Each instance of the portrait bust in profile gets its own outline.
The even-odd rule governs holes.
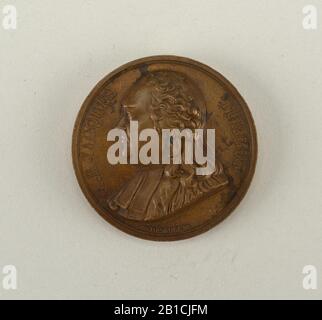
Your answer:
[[[142,165],[133,177],[129,178],[112,197],[107,200],[109,208],[125,218],[140,221],[151,221],[167,217],[176,213],[181,209],[195,204],[203,197],[215,194],[228,184],[228,179],[220,162],[216,160],[214,172],[208,175],[196,175],[195,168],[199,164],[174,164]],[[183,129],[188,128],[192,130],[205,128],[206,122],[206,106],[200,89],[187,77],[179,72],[169,71],[144,72],[139,79],[132,85],[121,101],[121,105],[123,109],[122,116],[117,127],[123,128],[128,134],[130,121],[138,121],[138,131],[151,128],[160,132],[163,129]]]

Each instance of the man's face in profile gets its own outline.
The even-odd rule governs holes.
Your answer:
[[[139,128],[139,132],[144,129],[149,128],[154,128],[154,124],[151,118],[151,89],[142,85],[132,89],[127,95],[122,102],[122,106],[126,115],[129,120],[134,121],[138,121]]]

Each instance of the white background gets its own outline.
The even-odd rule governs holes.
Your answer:
[[[302,28],[302,8],[308,4],[316,4],[322,22],[322,1],[282,0],[179,0],[114,0],[67,0],[0,1],[1,12],[4,4],[15,4],[18,11],[18,28],[14,31],[6,31],[0,26],[0,169],[0,272],[5,264],[14,264],[18,270],[18,290],[11,291],[0,290],[0,298],[113,298],[117,299],[176,298],[188,299],[245,298],[322,298],[322,292],[322,127],[322,23],[312,32]],[[97,82],[116,67],[134,59],[157,54],[172,54],[190,57],[212,66],[228,78],[239,90],[250,106],[257,127],[259,142],[259,158],[254,180],[246,197],[230,217],[206,234],[181,242],[157,243],[138,239],[121,232],[104,221],[89,205],[79,188],[73,171],[71,155],[71,137],[75,118],[84,99]],[[314,264],[318,271],[318,290],[305,291],[302,286],[303,266]]]

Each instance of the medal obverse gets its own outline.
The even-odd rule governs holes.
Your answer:
[[[116,227],[130,234],[141,238],[153,240],[178,240],[188,238],[207,231],[228,216],[243,198],[249,186],[254,173],[257,155],[256,131],[252,117],[246,103],[237,91],[222,75],[205,65],[190,59],[173,56],[155,56],[141,59],[125,64],[108,75],[95,87],[85,101],[79,113],[74,127],[72,151],[74,167],[79,184],[87,199],[101,216]]]

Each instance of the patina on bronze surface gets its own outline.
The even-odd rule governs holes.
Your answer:
[[[256,131],[250,112],[245,102],[237,91],[222,75],[205,65],[187,58],[172,56],[156,56],[137,60],[124,65],[108,75],[95,87],[85,101],[76,120],[73,137],[73,159],[75,171],[80,185],[86,197],[99,214],[110,223],[122,230],[137,237],[153,240],[177,240],[192,237],[208,230],[227,217],[243,198],[250,184],[255,168],[257,153]],[[106,159],[107,149],[112,143],[107,141],[107,132],[116,127],[127,129],[130,119],[138,121],[139,129],[152,128],[157,130],[178,128],[185,129],[216,128],[216,164],[214,173],[204,176],[197,176],[194,169],[197,164],[162,164],[158,165],[126,164],[111,165]]]

